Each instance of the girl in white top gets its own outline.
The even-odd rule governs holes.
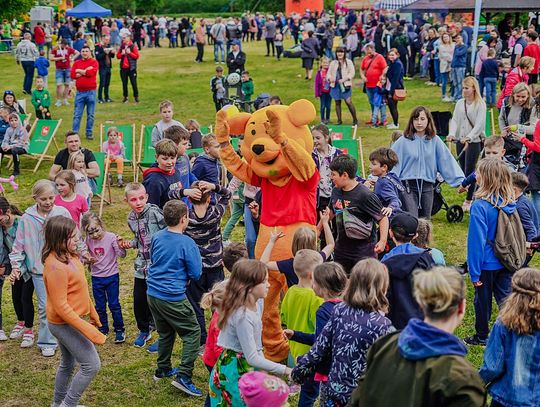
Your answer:
[[[86,172],[86,167],[84,155],[80,150],[70,154],[68,162],[68,169],[72,170],[75,177],[76,182],[75,187],[75,193],[84,197],[89,205],[93,195]]]
[[[289,374],[291,369],[284,365],[267,360],[263,355],[262,336],[262,322],[263,300],[266,296],[268,291],[268,274],[266,266],[258,260],[240,260],[234,266],[226,287],[226,291],[219,310],[218,327],[221,331],[218,338],[218,346],[222,347],[223,351],[210,375],[210,394],[212,406],[218,406],[224,401],[233,406],[245,406],[238,389],[238,380],[244,374],[255,369],[262,370],[275,374]]]
[[[450,102],[451,98],[447,96],[446,92],[449,76],[451,69],[451,64],[453,57],[455,45],[452,41],[451,36],[447,33],[443,33],[441,36],[439,46],[439,51],[440,71],[442,84],[441,88],[442,96],[442,100],[446,102]]]
[[[456,103],[453,115],[449,125],[449,134],[447,138],[449,142],[455,141],[457,152],[459,156],[459,163],[466,177],[474,171],[478,159],[482,150],[485,137],[486,109],[486,105],[480,94],[478,81],[474,77],[470,76],[464,79],[462,83],[462,88],[463,98]],[[462,206],[465,211],[469,211],[475,188],[474,183],[469,186],[466,198]]]

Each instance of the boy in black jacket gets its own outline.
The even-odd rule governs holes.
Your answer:
[[[418,220],[412,215],[406,212],[402,212],[395,215],[391,220],[389,234],[397,246],[383,257],[382,262],[388,269],[390,280],[390,284],[387,295],[390,306],[388,317],[396,329],[401,329],[405,327],[410,318],[416,318],[423,319],[423,314],[418,304],[414,298],[412,279],[414,270],[419,269],[427,270],[435,265],[429,250],[416,247],[410,242],[417,236]]]

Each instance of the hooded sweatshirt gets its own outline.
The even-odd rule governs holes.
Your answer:
[[[150,248],[152,237],[158,231],[163,229],[167,226],[164,221],[162,211],[158,206],[148,203],[139,215],[135,211],[131,211],[128,216],[128,226],[135,236],[131,242],[131,247],[139,249],[134,263],[135,273],[135,278],[145,279],[147,271],[150,265]]]
[[[29,139],[28,134],[26,130],[23,125],[19,121],[19,125],[15,128],[11,127],[11,126],[7,129],[2,142],[2,148],[11,147],[18,147],[23,148],[27,153],[29,145]]]
[[[388,317],[397,329],[401,329],[407,325],[408,321],[412,318],[423,318],[423,313],[414,297],[412,287],[412,273],[417,269],[422,269],[426,270],[434,267],[434,262],[429,250],[416,247],[411,243],[406,243],[397,246],[384,256],[382,261],[388,269],[390,279],[390,283],[387,295],[390,306]]]
[[[43,275],[43,265],[41,261],[41,254],[44,244],[44,240],[43,225],[47,218],[58,216],[64,216],[69,219],[72,219],[69,211],[63,207],[55,205],[47,217],[44,217],[37,212],[37,204],[28,208],[18,222],[15,241],[11,252],[9,256],[12,268],[17,268],[24,272],[23,278],[26,281],[31,277],[29,273]]]
[[[467,240],[467,264],[472,283],[479,281],[482,270],[491,271],[500,270],[504,268],[493,252],[493,245],[489,243],[494,241],[496,233],[498,216],[498,209],[484,199],[476,199],[471,206],[469,226]],[[511,203],[501,209],[509,215],[515,212],[517,208],[516,203]]]
[[[205,181],[211,183],[220,185],[222,177],[222,166],[219,160],[204,153],[195,159],[192,171],[195,176],[198,180]]]
[[[360,380],[358,386],[351,396],[350,407],[362,406],[379,407],[410,406],[435,407],[446,406],[477,407],[486,405],[484,385],[477,372],[465,358],[468,349],[453,335],[417,319],[411,319],[402,332],[389,335],[376,342],[371,348],[368,355],[366,373]],[[394,372],[393,377],[397,380],[389,380],[389,372]],[[384,387],[384,397],[381,397],[381,391]]]
[[[159,168],[157,163],[153,163],[152,166],[143,172],[143,184],[145,187],[148,194],[148,203],[156,205],[161,208],[170,200],[169,195],[171,191],[179,190],[183,188],[181,181],[180,174],[174,169],[169,173]]]
[[[388,207],[392,209],[392,213],[391,217],[395,215],[396,213],[401,212],[401,201],[398,195],[406,190],[403,185],[394,173],[389,173],[382,177],[378,178],[377,182],[375,183],[374,192],[379,198],[384,207]]]
[[[423,180],[431,183],[435,183],[437,176],[438,171],[447,183],[453,187],[458,187],[465,177],[463,172],[454,158],[448,148],[438,136],[434,136],[430,141],[423,137],[415,135],[413,140],[401,136],[392,146],[398,157],[399,161],[392,171],[400,180]]]

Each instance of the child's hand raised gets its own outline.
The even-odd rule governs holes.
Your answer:
[[[326,208],[320,212],[320,221],[324,224],[329,223],[330,217],[330,212],[329,208]]]
[[[290,329],[284,329],[283,331],[283,335],[285,339],[291,339],[294,334],[294,331]]]
[[[193,189],[184,189],[184,194],[187,198],[188,197],[192,198],[199,201],[202,195],[202,191],[201,190],[196,188],[191,188]]]
[[[384,207],[381,211],[381,213],[383,216],[390,217],[393,211],[392,208],[388,207]]]
[[[282,238],[285,236],[284,232],[277,230],[275,230],[270,233],[270,241],[274,243],[281,238]]]

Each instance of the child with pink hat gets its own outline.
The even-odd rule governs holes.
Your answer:
[[[261,371],[253,371],[245,374],[240,378],[238,384],[241,396],[247,407],[287,407],[290,405],[287,401],[290,391],[289,387],[284,381],[277,377]]]

